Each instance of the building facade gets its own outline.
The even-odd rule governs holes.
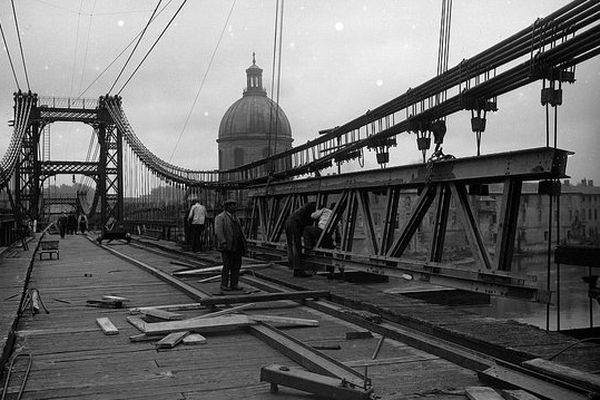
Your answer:
[[[293,141],[291,127],[287,117],[283,110],[267,96],[267,91],[263,88],[262,75],[263,70],[257,64],[253,53],[252,65],[246,71],[247,85],[243,92],[243,96],[231,105],[224,115],[220,124],[218,137],[219,165],[219,170],[227,170],[265,158],[271,155],[291,149]]]

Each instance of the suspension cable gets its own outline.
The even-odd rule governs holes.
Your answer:
[[[140,31],[119,53],[103,70],[86,88],[86,89],[77,96],[77,99],[81,98],[106,72],[117,60],[121,57],[140,35],[141,35],[142,31]],[[154,18],[155,19],[170,5],[173,0],[169,0],[167,4],[164,5],[162,9],[158,12]],[[100,13],[95,15],[101,15]]]
[[[270,92],[272,97],[274,92],[275,82],[276,56],[278,35],[277,36],[279,19],[278,17],[279,13],[279,0],[276,1],[275,19],[273,39],[273,52],[272,61],[271,84],[271,88]],[[268,157],[272,156],[272,146],[273,108],[271,105],[269,116],[268,144]]]
[[[91,29],[93,20],[94,12],[96,6],[97,0],[94,0],[92,7],[91,12],[89,15],[89,21],[85,47],[83,63],[81,76],[78,88],[79,88],[80,91],[83,84],[86,66],[87,64],[88,53],[90,38]]]
[[[138,39],[134,47],[130,53],[127,59],[123,65],[120,71],[112,85],[108,91],[109,94],[113,89],[117,83],[124,71],[132,57],[139,45],[148,27],[152,21],[162,1],[163,0],[159,0],[155,7],[150,18],[147,22],[138,38]]]
[[[209,62],[202,79],[200,85],[193,102],[187,115],[184,124],[173,149],[168,161],[171,162],[172,159],[177,149],[181,139],[186,129],[200,94],[203,88],[208,74],[211,69],[212,65],[218,49],[221,43],[237,0],[233,0],[232,4],[221,32],[219,38],[211,55]]]
[[[17,34],[21,57],[28,89],[29,92],[30,90],[30,86],[27,69],[23,49],[18,22],[15,5],[14,4],[14,0],[11,0],[11,4],[13,13],[14,20]]]
[[[73,51],[73,59],[71,75],[71,81],[70,85],[69,96],[72,95],[75,77],[75,72],[77,61],[77,52],[78,48],[79,36],[81,17],[81,12],[83,8],[83,0],[80,0],[80,5],[77,20],[77,24],[75,36],[75,43]]]
[[[154,43],[143,58],[127,80],[119,90],[117,94],[118,96],[122,92],[127,85],[134,76],[158,43],[179,13],[183,7],[187,2],[187,0],[183,0],[179,7],[167,24]]]
[[[0,33],[1,33],[5,49],[8,56],[9,62],[17,88],[20,92],[20,86],[17,77],[12,59],[10,53],[8,45],[6,39],[4,31],[2,27],[2,24],[0,20]]]
[[[277,85],[277,91],[275,104],[276,108],[275,127],[274,153],[277,154],[277,145],[279,117],[279,103],[280,95],[281,73],[282,44],[283,26],[284,4],[284,0],[281,0],[280,19],[279,30],[278,53],[278,62]]]

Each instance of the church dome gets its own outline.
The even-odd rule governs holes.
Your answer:
[[[277,104],[267,97],[266,92],[262,85],[262,69],[257,66],[253,57],[253,64],[246,70],[247,76],[247,87],[243,92],[243,97],[232,104],[224,115],[220,123],[218,136],[219,140],[238,139],[254,137],[268,137],[270,132],[274,140],[276,134],[277,139],[292,138],[291,126],[285,113]]]

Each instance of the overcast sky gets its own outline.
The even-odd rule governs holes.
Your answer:
[[[316,137],[318,130],[341,125],[435,76],[441,0],[327,0],[285,1],[280,104],[290,120],[296,145]],[[208,65],[233,3],[229,0],[192,0],[187,3],[145,63],[122,92],[124,110],[139,139],[158,156],[168,161],[181,134],[181,141],[171,162],[191,169],[213,169],[217,167],[217,136],[220,119],[231,104],[241,97],[245,84],[245,69],[252,64],[252,52],[256,52],[257,64],[264,69],[263,84],[270,93],[271,85],[275,0],[237,0],[210,70]],[[41,96],[77,97],[143,28],[158,1],[149,0],[17,0],[16,4],[31,90]],[[451,67],[532,24],[536,20],[569,2],[556,0],[454,0],[449,63]],[[559,146],[577,153],[569,160],[568,173],[575,179],[592,178],[600,185],[600,57],[577,67],[575,84],[564,86],[563,105],[559,109]],[[540,82],[498,98],[499,112],[488,116],[487,130],[483,135],[482,152],[487,153],[545,145],[545,115],[540,103]],[[52,124],[52,159],[85,159],[92,129],[82,124]],[[17,88],[5,53],[0,60],[0,155],[7,149],[12,132],[5,122],[12,119],[13,93]],[[468,111],[449,117],[444,151],[458,156],[475,155],[475,139],[470,127]],[[26,87],[9,1],[0,2],[0,17],[22,89]],[[153,24],[117,87],[121,86],[173,14],[181,0],[174,0]],[[414,135],[403,134],[390,154],[394,166],[419,161]],[[91,99],[107,93],[128,54],[128,50],[83,96]],[[367,153],[367,166],[376,166],[374,153]],[[198,100],[192,111],[192,104],[200,89]],[[184,131],[185,121],[191,110],[191,117]]]

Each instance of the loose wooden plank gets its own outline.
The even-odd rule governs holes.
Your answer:
[[[191,333],[183,338],[183,344],[188,345],[206,344],[207,341],[205,337],[199,334],[195,333]]]
[[[146,322],[141,319],[140,317],[134,316],[127,316],[126,319],[128,322],[141,332],[144,333],[146,328]]]
[[[101,318],[97,318],[96,321],[97,323],[103,331],[105,335],[115,335],[119,333],[118,329],[116,328],[109,318],[105,317]]]
[[[529,392],[540,397],[552,400],[562,400],[566,399],[575,400],[586,400],[587,396],[569,390],[560,386],[553,384],[523,373],[515,371],[496,365],[478,373],[479,379],[487,383],[494,385],[506,386],[526,389]]]
[[[202,274],[213,273],[222,271],[223,265],[219,265],[217,266],[207,267],[175,272],[171,275],[176,276],[182,276]],[[240,270],[257,269],[271,267],[273,263],[261,263],[263,264],[242,265]]]
[[[249,315],[249,319],[259,322],[267,322],[279,326],[281,325],[286,326],[313,327],[319,326],[319,321],[312,319],[306,319],[287,317],[268,315]]]
[[[130,342],[139,342],[154,341],[162,339],[163,335],[147,335],[143,333],[139,334],[133,335],[129,337]]]
[[[469,400],[504,400],[502,396],[493,389],[489,387],[480,387],[465,387],[465,394]]]
[[[131,301],[129,298],[120,296],[110,295],[103,295],[102,298],[104,300],[111,300],[116,301],[127,302]]]
[[[203,319],[175,321],[154,323],[147,323],[145,327],[145,334],[153,334],[168,333],[180,331],[192,331],[196,333],[218,332],[231,330],[250,325],[256,323],[250,320],[246,315],[236,315],[238,314]]]
[[[252,303],[248,303],[246,304],[245,304],[229,308],[211,313],[206,314],[191,318],[187,319],[190,320],[194,320],[201,319],[210,318],[222,315],[230,314],[239,311],[253,307],[256,304]]]
[[[182,320],[184,315],[164,310],[148,308],[148,309],[143,309],[142,314],[156,318],[169,321],[178,320]]]
[[[197,310],[206,308],[205,306],[199,303],[185,303],[181,304],[177,304],[161,305],[140,307],[130,308],[129,311],[130,314],[136,314],[141,313],[145,310],[152,309],[157,309],[167,311],[186,311]]]
[[[550,375],[564,381],[578,385],[594,391],[600,392],[600,376],[589,373],[571,368],[554,362],[539,358],[534,359],[523,362],[522,365],[535,371]]]
[[[210,277],[208,277],[204,279],[198,280],[197,283],[204,283],[220,279],[221,277],[220,273],[219,275],[215,275]]]
[[[188,331],[182,331],[180,332],[174,332],[166,336],[155,344],[157,349],[172,348],[182,341],[190,332]]]
[[[364,384],[364,376],[358,372],[321,352],[271,326],[261,324],[249,327],[251,333],[272,347],[312,372],[323,374],[333,377],[344,379],[351,384],[360,387]]]
[[[296,291],[292,292],[286,292],[262,294],[239,295],[225,296],[202,299],[200,303],[206,306],[213,306],[217,305],[254,302],[262,302],[282,300],[303,300],[309,298],[324,298],[329,296],[329,291]]]
[[[529,393],[523,390],[502,390],[502,392],[506,400],[540,400],[540,398]]]

